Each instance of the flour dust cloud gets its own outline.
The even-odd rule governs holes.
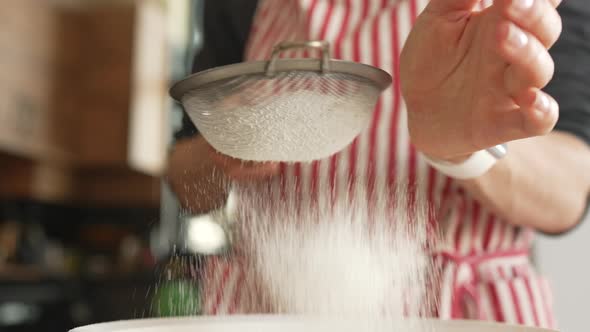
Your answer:
[[[367,187],[356,182],[354,193],[334,199],[330,192],[317,194],[327,196],[316,199],[308,206],[301,206],[301,200],[294,191],[287,194],[277,186],[259,185],[234,185],[232,189],[237,199],[237,235],[234,240],[235,254],[243,257],[249,285],[257,285],[245,291],[253,304],[245,311],[323,316],[358,317],[368,319],[402,319],[408,317],[430,315],[435,301],[432,290],[427,290],[435,277],[427,247],[434,238],[428,231],[427,206],[420,196],[412,200],[407,186],[375,192],[360,190]],[[316,202],[329,202],[322,205]]]

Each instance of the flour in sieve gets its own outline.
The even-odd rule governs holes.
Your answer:
[[[369,123],[379,90],[367,81],[359,79],[352,79],[346,75],[307,73],[282,73],[271,79],[264,76],[259,77],[237,78],[215,84],[214,87],[203,87],[186,94],[183,98],[185,108],[203,136],[219,151],[238,159],[261,161],[309,161],[326,157],[341,150],[353,140]]]

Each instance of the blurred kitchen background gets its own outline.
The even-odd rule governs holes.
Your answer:
[[[183,254],[182,222],[176,203],[162,178],[172,133],[181,122],[181,110],[167,97],[170,83],[186,75],[193,55],[199,48],[199,18],[201,1],[166,0],[0,0],[0,331],[65,331],[78,325],[109,320],[199,313],[195,281],[186,270],[198,260]],[[182,287],[185,293],[174,293]]]
[[[201,42],[200,28],[202,0],[0,0],[0,331],[64,331],[77,325],[120,319],[175,315],[199,314],[198,287],[193,268],[198,266],[199,256],[185,249],[189,243],[186,220],[181,217],[175,199],[162,177],[172,134],[181,123],[181,110],[167,95],[171,83],[187,74]],[[555,301],[563,331],[583,331],[587,306],[578,305],[580,296],[590,293],[590,264],[573,263],[563,257],[589,252],[590,226],[584,225],[566,237],[540,240],[536,259],[555,284]]]

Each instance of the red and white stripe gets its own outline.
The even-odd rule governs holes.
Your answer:
[[[301,202],[300,208],[307,208],[314,200],[329,197],[318,193],[332,192],[337,196],[344,195],[361,183],[371,186],[386,186],[401,181],[416,185],[417,194],[425,196],[438,213],[437,225],[443,228],[444,240],[440,250],[456,258],[443,264],[440,306],[438,312],[441,318],[479,318],[472,315],[482,315],[485,319],[552,328],[555,324],[552,313],[550,292],[547,282],[534,272],[527,256],[522,255],[531,245],[533,231],[520,229],[504,222],[463,191],[450,179],[438,173],[425,162],[410,143],[407,127],[406,105],[402,99],[398,74],[400,52],[416,17],[427,4],[427,0],[260,0],[246,54],[247,60],[260,60],[268,58],[274,45],[283,40],[311,40],[318,39],[330,41],[332,57],[360,62],[379,67],[393,75],[393,86],[383,93],[376,107],[371,125],[345,150],[330,158],[309,164],[282,165],[282,177],[271,185],[282,190],[282,195],[297,195]],[[205,288],[204,313],[211,314],[246,312],[248,308],[240,308],[242,287],[243,273],[236,262],[216,260]],[[465,297],[461,312],[453,312],[452,301],[458,294],[454,291],[468,285],[477,294],[478,301]],[[469,278],[457,277],[465,261],[479,261]],[[284,56],[317,56],[315,52],[287,52]],[[478,9],[482,9],[491,4],[492,0],[484,0]],[[356,179],[367,181],[350,181]]]

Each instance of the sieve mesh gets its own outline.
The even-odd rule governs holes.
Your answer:
[[[323,73],[311,71],[288,71],[276,73],[271,78],[263,73],[237,76],[202,85],[187,92],[182,98],[182,102],[188,114],[206,140],[218,151],[235,158],[254,161],[309,161],[325,158],[345,148],[368,125],[381,90],[373,81],[359,76],[345,73]]]

